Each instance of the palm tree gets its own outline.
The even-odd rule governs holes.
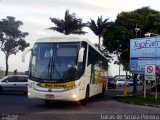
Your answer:
[[[82,23],[82,19],[81,18],[77,18],[75,13],[69,14],[69,10],[66,10],[65,13],[64,21],[63,19],[54,18],[50,18],[51,22],[52,22],[57,26],[53,27],[48,28],[48,29],[56,31],[62,33],[66,35],[73,34],[84,34],[87,32],[83,31],[82,32],[82,28],[86,26],[86,23]]]
[[[93,20],[91,19],[90,23],[89,21],[87,27],[89,27],[94,33],[94,34],[98,36],[99,41],[98,45],[99,43],[98,47],[100,50],[100,39],[105,31],[106,31],[107,23],[108,19],[104,19],[104,21],[102,16],[99,17],[98,15],[97,23]]]

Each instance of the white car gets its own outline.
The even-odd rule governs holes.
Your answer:
[[[132,79],[128,81],[128,83],[131,87],[133,84],[133,80]]]
[[[123,79],[118,79],[116,82],[117,88],[119,86],[120,87],[124,86],[125,82],[127,86],[129,85],[127,80]]]
[[[10,75],[8,76],[2,77],[0,80],[0,92],[22,92],[26,93],[27,91],[27,86],[28,82],[27,84],[28,78],[28,76],[24,75]]]
[[[134,81],[132,79],[128,81],[128,83],[131,87],[134,83],[133,84]],[[137,85],[142,85],[142,81],[141,80],[137,80]]]

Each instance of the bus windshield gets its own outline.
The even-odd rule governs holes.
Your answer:
[[[59,82],[64,82],[68,81],[75,80],[77,75],[77,59],[79,47],[79,43],[42,43],[36,43],[33,48],[31,56],[30,64],[29,69],[29,76],[33,79],[37,80],[38,81],[42,81]]]

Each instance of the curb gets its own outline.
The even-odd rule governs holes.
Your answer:
[[[120,102],[131,104],[139,105],[144,106],[155,107],[160,108],[160,105],[156,105],[144,103],[145,104],[139,104],[135,102],[131,101],[126,101],[121,99],[115,98],[114,99]]]

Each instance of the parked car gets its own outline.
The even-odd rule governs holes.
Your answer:
[[[132,79],[128,81],[128,85],[131,86],[133,86],[133,80]],[[141,80],[137,80],[137,85],[142,85],[142,81]]]
[[[125,76],[127,75],[115,75],[115,77],[114,77],[116,80],[121,79],[126,79],[127,77],[127,80],[131,79],[131,76],[129,75]]]
[[[132,79],[128,81],[128,85],[131,86],[133,85],[133,80]]]
[[[116,79],[115,81],[114,77],[108,77],[108,87],[111,88],[116,88]]]
[[[24,75],[10,75],[8,76],[2,77],[0,80],[0,92],[22,92],[27,93],[27,86],[28,76]]]
[[[129,86],[128,81],[129,80],[123,79],[119,79],[116,81],[116,85],[120,87],[124,86],[124,85],[126,81],[126,85]]]
[[[141,80],[137,80],[137,85],[142,85],[142,81]]]

